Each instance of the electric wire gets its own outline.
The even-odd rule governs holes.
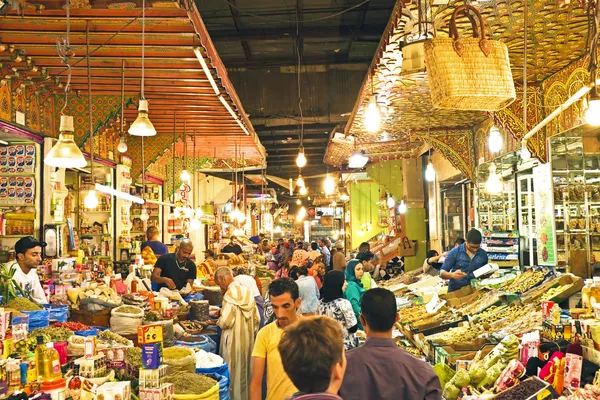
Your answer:
[[[66,83],[64,91],[64,104],[61,110],[61,115],[66,115],[65,110],[68,105],[68,92],[70,91],[71,79],[71,65],[68,63],[75,54],[72,49],[70,43],[70,1],[66,0],[66,23],[67,27],[66,32],[66,36],[61,36],[57,39],[56,46],[58,55],[62,62],[67,68],[61,72],[68,71],[67,83]],[[88,53],[88,59],[89,57],[89,51]],[[84,59],[83,57],[80,61]]]

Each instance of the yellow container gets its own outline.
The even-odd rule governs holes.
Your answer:
[[[177,395],[177,394],[173,396],[174,400],[219,400],[219,385],[218,383],[203,394],[193,395]]]

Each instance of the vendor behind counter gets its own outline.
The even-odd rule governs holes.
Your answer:
[[[449,279],[448,292],[452,292],[469,285],[471,280],[475,279],[473,272],[488,263],[488,256],[485,250],[481,249],[482,235],[480,231],[476,229],[471,229],[467,234],[466,243],[460,245],[449,252],[441,269],[441,277],[444,279]]]
[[[175,252],[166,254],[160,257],[156,263],[152,272],[151,281],[158,285],[158,290],[162,287],[166,287],[170,289],[182,290],[189,282],[191,286],[196,278],[196,266],[190,258],[194,248],[193,243],[188,240],[182,240]]]

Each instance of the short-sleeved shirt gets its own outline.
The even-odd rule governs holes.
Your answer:
[[[230,244],[232,243],[228,244],[224,247],[221,249],[222,253],[231,253],[237,255],[239,255],[243,253],[243,251],[240,245],[236,244]]]
[[[357,346],[356,345],[354,337],[355,336],[347,331],[357,325],[357,320],[351,305],[347,299],[340,298],[327,302],[321,301],[318,306],[317,314],[327,316],[336,320],[341,324],[344,336],[344,344],[347,351]]]
[[[469,285],[471,280],[475,279],[473,272],[488,263],[488,257],[486,252],[480,248],[471,258],[467,252],[464,243],[459,246],[451,250],[447,255],[445,261],[442,266],[442,271],[453,272],[460,270],[467,275],[458,280],[449,280],[448,292],[452,292],[458,290],[463,287]]]
[[[266,400],[282,400],[295,394],[298,390],[284,371],[278,347],[280,341],[283,334],[284,330],[278,326],[276,321],[265,326],[258,332],[252,354],[252,357],[258,357],[266,360],[267,380],[266,378],[267,388]]]
[[[164,244],[162,242],[156,241],[146,241],[142,243],[141,247],[142,251],[144,248],[149,247],[153,250],[154,254],[158,257],[168,253],[168,247]]]
[[[196,266],[189,258],[184,262],[179,262],[176,257],[175,253],[168,253],[160,257],[155,264],[155,268],[161,268],[161,275],[159,276],[172,279],[176,286],[177,290],[180,290],[186,286],[188,280],[192,280],[196,279]]]

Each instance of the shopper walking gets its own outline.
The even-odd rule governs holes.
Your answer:
[[[361,310],[360,302],[362,294],[365,292],[361,279],[363,275],[363,266],[359,260],[353,259],[348,264],[345,271],[345,275],[347,283],[347,287],[344,293],[344,297],[350,302],[355,316],[358,322],[358,328],[362,330],[362,326],[360,323],[359,317]]]
[[[257,308],[260,318],[259,330],[264,324],[264,300],[261,294],[260,290],[258,286],[257,279],[254,277],[249,275],[248,270],[244,267],[237,267],[232,270],[234,276],[234,280],[238,282],[250,290],[253,297],[256,303]]]
[[[343,248],[344,250],[344,246],[342,242],[337,242],[335,246],[336,250],[332,257],[332,269],[335,270],[340,271],[344,271],[346,267],[347,263],[344,253]]]
[[[234,279],[231,269],[227,267],[220,267],[215,272],[214,279],[224,293],[221,315],[216,324],[222,329],[220,345],[220,354],[229,366],[232,400],[244,400],[249,399],[251,375],[250,371],[251,355],[255,336],[258,329],[260,319],[255,301],[250,290]]]
[[[325,265],[323,261],[323,257],[319,256],[313,263],[309,271],[309,275],[313,276],[316,282],[319,289],[322,287],[326,271]]]
[[[289,272],[291,268],[291,256],[286,254],[282,257],[281,265],[275,276],[276,279],[289,277]]]
[[[345,276],[343,272],[334,270],[329,272],[325,275],[324,285],[321,289],[321,298],[317,310],[317,314],[327,316],[339,322],[342,327],[344,345],[347,350],[355,347],[355,341],[354,334],[358,328],[358,322],[353,310],[352,306],[348,300],[344,298],[344,294],[347,284],[345,280]]]
[[[331,270],[331,253],[329,248],[327,247],[325,238],[319,240],[319,242],[320,250],[324,257],[324,260],[327,270]]]
[[[298,286],[291,278],[282,278],[272,281],[269,287],[269,298],[273,312],[276,316],[276,320],[262,328],[258,333],[252,354],[252,376],[250,396],[249,400],[262,400],[262,383],[266,367],[267,373],[267,391],[266,400],[281,400],[291,396],[298,391],[284,370],[278,347],[284,331],[301,318],[297,312],[301,305]]]
[[[343,400],[337,394],[342,382],[346,365],[345,353],[339,325],[332,319],[323,316],[304,318],[286,331],[278,346],[284,370],[300,391],[287,400]]]
[[[295,280],[299,288],[299,294],[301,301],[301,305],[299,311],[303,316],[308,316],[315,315],[319,301],[320,295],[318,287],[314,277],[309,276],[307,267],[305,266],[300,267],[294,266],[290,273],[290,277]]]
[[[317,243],[313,241],[310,245],[311,250],[308,252],[310,260],[315,261],[317,258],[318,257],[322,255],[320,251],[319,252],[319,247]]]
[[[361,278],[361,282],[365,291],[370,289],[374,287],[373,280],[371,273],[375,268],[372,262],[375,256],[372,252],[368,251],[364,251],[359,253],[356,258],[362,265],[363,273]]]
[[[362,400],[367,399],[390,400],[406,399],[415,400],[441,400],[441,389],[440,382],[432,367],[398,347],[392,338],[392,329],[398,318],[395,295],[391,292],[382,288],[374,288],[363,295],[361,303],[362,308],[361,321],[365,329],[367,340],[364,345],[347,353],[347,370],[339,393],[344,400]]]

